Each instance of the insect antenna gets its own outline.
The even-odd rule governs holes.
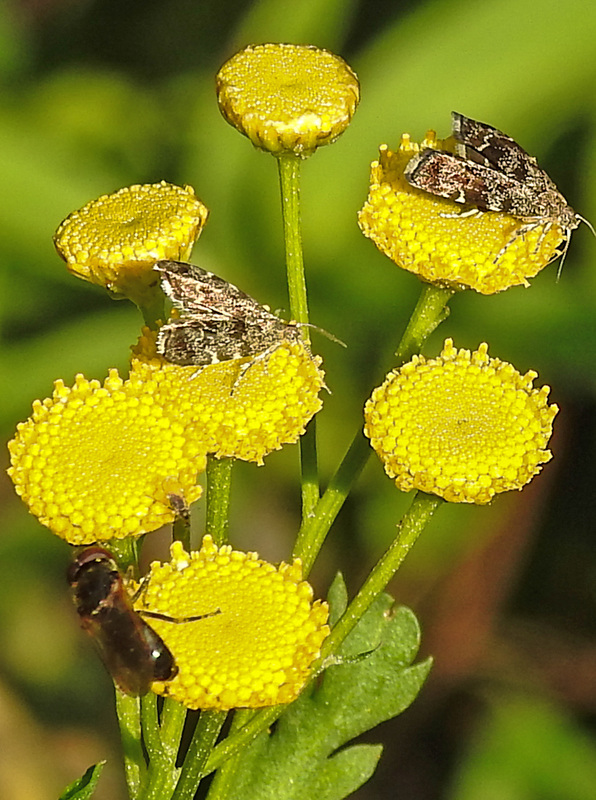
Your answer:
[[[570,232],[568,232],[566,243],[562,254],[560,263],[557,272],[556,281],[558,282],[560,278],[566,257],[570,242]],[[576,213],[575,218],[586,225],[589,229],[594,237],[596,238],[596,230],[592,224],[584,217]]]
[[[221,609],[218,608],[213,611],[199,615],[184,617],[172,617],[163,613],[150,611],[141,609],[136,612],[143,617],[165,621],[177,624],[198,621],[203,619],[221,614]]]
[[[337,337],[332,334],[326,330],[312,323],[303,323],[295,322],[294,324],[298,327],[307,327],[311,328],[321,334],[327,338],[331,341],[347,349],[347,344]]]

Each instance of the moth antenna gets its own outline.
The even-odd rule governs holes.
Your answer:
[[[561,257],[561,261],[559,267],[557,271],[557,275],[556,280],[559,281],[562,271],[563,266],[567,253],[570,244],[571,232],[568,232],[567,241],[563,252]],[[575,214],[575,218],[586,225],[589,229],[594,237],[596,238],[596,230],[592,224],[584,217],[579,214]]]
[[[582,216],[578,214],[576,214],[576,219],[580,220],[582,222],[587,225],[587,226],[594,236],[596,239],[596,230],[592,224],[585,218]]]
[[[295,322],[294,324],[299,327],[309,327],[316,331],[335,343],[340,345],[345,348],[347,348],[347,344],[329,332],[322,328],[312,323],[301,323]]]

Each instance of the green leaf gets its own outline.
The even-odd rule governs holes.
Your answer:
[[[106,761],[103,761],[88,768],[82,777],[78,779],[68,786],[60,796],[59,800],[87,800],[91,798],[96,786]]]
[[[402,712],[415,698],[430,668],[430,660],[411,666],[418,650],[420,635],[418,624],[412,612],[403,607],[392,610],[394,600],[388,595],[382,595],[360,621],[345,642],[340,655],[353,656],[368,651],[373,653],[354,663],[337,664],[328,668],[318,685],[316,680],[280,718],[273,731],[261,734],[240,758],[234,782],[228,791],[237,800],[339,800],[350,794],[372,776],[382,750],[381,746],[365,745],[344,746],[353,738]],[[345,587],[341,579],[336,579],[330,593],[333,619],[345,605]]]

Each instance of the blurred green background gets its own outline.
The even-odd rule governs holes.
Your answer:
[[[362,102],[352,124],[340,140],[306,162],[303,170],[304,242],[312,321],[349,344],[347,351],[319,336],[314,345],[324,357],[330,394],[318,421],[323,479],[328,479],[361,421],[362,402],[392,364],[391,356],[421,288],[413,276],[401,272],[360,235],[355,217],[367,194],[368,166],[383,142],[395,147],[403,130],[419,140],[430,126],[446,137],[452,109],[497,126],[534,154],[579,213],[596,223],[596,5],[577,0],[503,0],[475,1],[305,0],[299,3],[171,0],[15,0],[0,5],[0,300],[2,330],[0,423],[4,442],[30,413],[32,399],[50,396],[54,378],[70,383],[78,371],[101,380],[112,365],[126,372],[128,353],[142,323],[136,309],[69,275],[53,248],[51,235],[64,216],[93,198],[133,183],[167,181],[192,184],[212,215],[192,258],[275,308],[287,309],[276,166],[221,119],[215,102],[214,75],[223,61],[245,44],[272,41],[316,44],[343,55],[361,78]],[[500,497],[489,508],[443,507],[390,588],[396,599],[415,608],[423,624],[423,653],[436,657],[431,677],[413,708],[366,737],[386,747],[376,776],[353,796],[361,800],[587,800],[596,794],[596,550],[594,533],[596,424],[596,243],[585,225],[576,230],[560,281],[552,264],[525,289],[517,288],[490,298],[466,292],[452,300],[450,317],[425,350],[434,355],[447,335],[463,348],[489,342],[491,355],[511,362],[522,372],[535,368],[561,408],[552,445],[555,458],[525,492]],[[110,684],[79,630],[63,578],[70,549],[30,517],[5,476],[0,483],[0,796],[17,800],[49,800],[95,760],[111,759],[98,798],[123,797]],[[390,540],[410,498],[399,493],[372,458],[332,531],[312,579],[322,595],[335,571],[342,568],[353,593]],[[235,476],[232,542],[276,561],[288,557],[298,522],[297,447],[270,456],[263,468],[240,464]]]

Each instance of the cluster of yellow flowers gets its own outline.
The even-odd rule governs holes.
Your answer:
[[[51,397],[34,403],[32,417],[20,425],[10,446],[12,479],[19,495],[44,525],[72,544],[80,545],[145,534],[175,519],[172,494],[193,503],[202,494],[196,478],[205,468],[207,455],[261,462],[268,453],[298,439],[321,406],[319,391],[325,386],[319,360],[303,342],[282,342],[237,379],[242,360],[225,360],[202,369],[170,363],[156,350],[156,331],[145,326],[134,348],[129,374],[123,379],[114,368],[103,383],[78,375],[70,388],[58,379]],[[173,652],[180,671],[171,681],[154,684],[154,690],[178,699],[191,708],[255,707],[291,701],[301,691],[327,632],[327,604],[312,601],[312,589],[302,578],[300,561],[276,568],[252,555],[217,546],[206,536],[199,553],[187,553],[175,542],[169,564],[154,564],[136,607],[181,619],[216,606],[221,613],[202,621],[176,625],[160,619],[152,624]],[[476,351],[457,350],[448,339],[440,356],[429,360],[420,355],[390,374],[365,405],[365,433],[399,489],[434,493],[451,502],[487,503],[499,492],[522,488],[552,456],[546,448],[557,408],[547,404],[548,387],[533,389],[534,372],[520,375],[511,365],[489,357],[485,343]],[[382,145],[379,160],[372,163],[369,196],[359,215],[360,228],[393,262],[437,287],[491,293],[526,282],[549,262],[564,233],[556,226],[515,237],[521,220],[503,214],[445,215],[449,202],[411,187],[403,173],[410,157],[426,148],[451,149],[453,142],[438,140],[431,130],[419,146],[404,135],[396,153]],[[335,141],[349,124],[360,98],[357,76],[341,58],[315,47],[267,44],[247,48],[226,62],[217,76],[218,99],[223,116],[257,146],[277,156],[307,157],[319,146]],[[162,183],[130,186],[92,201],[66,218],[55,233],[55,246],[73,274],[131,299],[141,307],[155,307],[161,292],[153,265],[160,259],[187,261],[209,213],[192,188]]]

